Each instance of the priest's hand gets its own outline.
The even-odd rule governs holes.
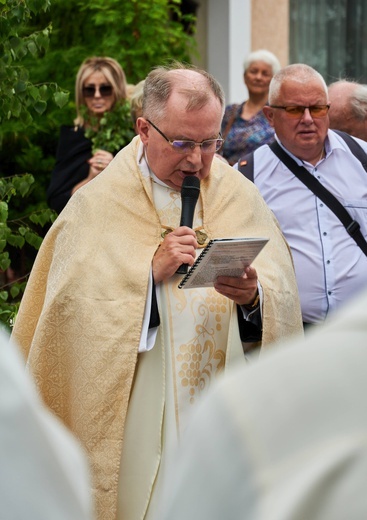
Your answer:
[[[181,264],[193,265],[196,257],[196,250],[198,246],[195,233],[191,228],[182,225],[166,235],[163,241],[157,250],[153,258],[152,266],[154,283],[158,283],[170,278],[176,271]]]
[[[239,305],[251,306],[256,300],[258,293],[258,284],[257,286],[258,279],[256,270],[252,266],[246,267],[246,268],[242,277],[234,277],[222,276],[218,277],[213,287],[221,294],[232,300]]]

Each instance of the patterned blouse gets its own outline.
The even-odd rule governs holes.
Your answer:
[[[241,157],[253,151],[263,144],[271,144],[274,140],[274,129],[271,127],[261,109],[254,117],[249,120],[245,120],[240,116],[245,102],[239,105],[232,104],[227,106],[224,115],[222,122],[222,134],[233,113],[233,110],[237,110],[236,116],[229,131],[226,136],[225,141],[219,153],[232,165],[236,163]]]

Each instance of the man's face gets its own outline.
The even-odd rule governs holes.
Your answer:
[[[301,117],[294,119],[289,117],[285,110],[268,107],[264,107],[264,112],[268,120],[273,127],[282,144],[292,153],[299,158],[311,162],[318,158],[323,148],[329,125],[328,115],[318,118],[311,116],[310,112],[306,109]],[[278,99],[271,104],[281,106],[305,106],[324,105],[328,104],[328,98],[322,83],[315,79],[305,83],[303,83],[292,80],[288,80],[283,83],[280,89]]]
[[[154,174],[167,185],[179,191],[186,176],[195,176],[201,180],[208,176],[215,152],[207,154],[202,153],[200,147],[196,146],[191,152],[183,154],[175,151],[159,132],[144,118],[139,118],[137,122],[139,134],[145,147],[146,156],[150,167]],[[160,121],[152,121],[169,140],[190,140],[200,143],[205,140],[219,138],[222,112],[220,102],[213,96],[207,105],[198,110],[187,111],[185,108],[187,101],[180,93],[173,92],[168,101],[164,118]]]

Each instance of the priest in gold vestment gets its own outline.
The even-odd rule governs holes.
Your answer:
[[[291,254],[277,223],[254,185],[214,155],[222,143],[220,128],[225,102],[222,88],[210,74],[176,63],[173,67],[158,67],[146,77],[144,89],[143,115],[137,122],[139,134],[96,179],[75,193],[46,236],[34,265],[13,331],[45,402],[79,438],[90,459],[96,515],[99,520],[154,520],[156,516],[172,457],[192,410],[214,380],[230,366],[252,362],[267,346],[288,336],[302,333],[300,308]],[[268,244],[241,278],[219,277],[212,288],[178,289],[182,276],[175,273],[180,264],[192,265],[201,248],[213,237],[269,237]],[[180,225],[181,205],[180,189],[185,176],[195,176],[202,182],[192,228]]]

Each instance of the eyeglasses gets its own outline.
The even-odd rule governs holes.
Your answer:
[[[188,140],[172,140],[168,139],[162,131],[149,120],[147,120],[150,125],[172,146],[173,150],[179,153],[183,154],[187,154],[193,151],[197,145],[199,146],[203,154],[208,154],[217,152],[221,147],[224,141],[222,137],[214,139],[203,140],[200,144],[194,141]]]
[[[284,110],[288,118],[299,119],[303,116],[305,110],[308,109],[310,114],[313,118],[320,118],[326,116],[331,105],[324,105],[302,106],[297,105],[293,106],[279,106],[271,105],[270,104],[271,108],[280,109]]]
[[[99,92],[101,97],[108,97],[112,95],[113,91],[113,87],[110,85],[99,85],[101,86],[89,85],[91,86],[86,86],[82,88],[83,96],[86,98],[90,98],[94,97],[97,89],[98,89]]]

